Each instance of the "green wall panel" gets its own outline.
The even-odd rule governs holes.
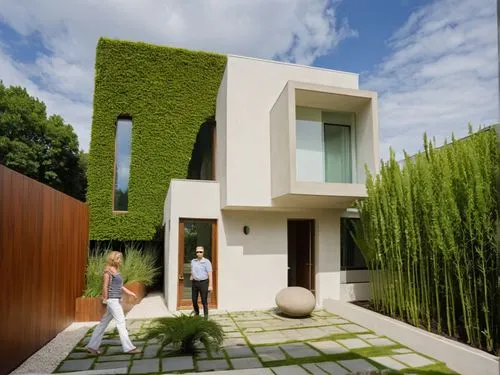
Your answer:
[[[94,105],[88,172],[88,189],[87,198],[90,209],[90,239],[95,240],[151,240],[162,224],[163,207],[170,180],[174,178],[186,178],[188,165],[199,128],[209,118],[215,115],[216,98],[226,63],[226,56],[217,54],[150,45],[145,43],[114,40],[101,38],[98,43],[96,55]],[[113,187],[116,121],[119,115],[130,115],[133,121],[129,189],[129,204],[127,213],[113,213]]]

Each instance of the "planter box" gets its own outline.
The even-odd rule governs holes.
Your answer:
[[[132,298],[125,294],[123,294],[123,299],[126,299],[132,303],[136,304],[140,303],[145,296],[146,294],[146,286],[143,284],[139,282],[134,281],[126,284],[124,286],[128,289],[136,294],[138,298],[136,299]]]
[[[345,302],[328,299],[323,302],[324,308],[328,311],[345,317],[350,320],[369,329],[393,339],[406,346],[416,351],[443,362],[451,369],[461,374],[468,375],[498,375],[500,372],[500,367],[499,358],[495,356],[463,344],[429,332],[356,305]]]
[[[133,292],[137,295],[137,299],[124,293],[122,295],[121,304],[124,311],[125,315],[132,309],[134,305],[139,304],[146,295],[146,288],[144,284],[137,282],[131,282],[124,285],[127,289]]]
[[[75,321],[78,322],[96,321],[100,321],[106,311],[106,306],[102,303],[102,299],[99,297],[77,297],[75,305]]]

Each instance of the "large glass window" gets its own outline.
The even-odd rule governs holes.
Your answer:
[[[343,183],[351,183],[353,179],[352,172],[352,142],[353,114],[328,112],[312,108],[296,107],[296,171],[297,181]]]
[[[352,236],[352,233],[355,233],[355,227],[359,222],[360,219],[356,218],[341,218],[341,270],[358,270],[367,269],[365,261],[361,251],[356,244]]]
[[[119,118],[116,125],[115,161],[114,194],[114,203],[113,207],[114,211],[128,211],[128,203],[129,181],[130,172],[131,150],[132,120],[129,118]]]

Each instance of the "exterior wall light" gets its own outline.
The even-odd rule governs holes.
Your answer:
[[[247,235],[250,233],[250,229],[249,226],[245,225],[243,228],[243,232],[246,236]]]

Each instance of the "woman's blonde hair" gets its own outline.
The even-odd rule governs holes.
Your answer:
[[[119,268],[121,264],[121,253],[117,251],[111,251],[108,255],[106,259],[106,264],[107,266],[111,266],[117,268]]]

